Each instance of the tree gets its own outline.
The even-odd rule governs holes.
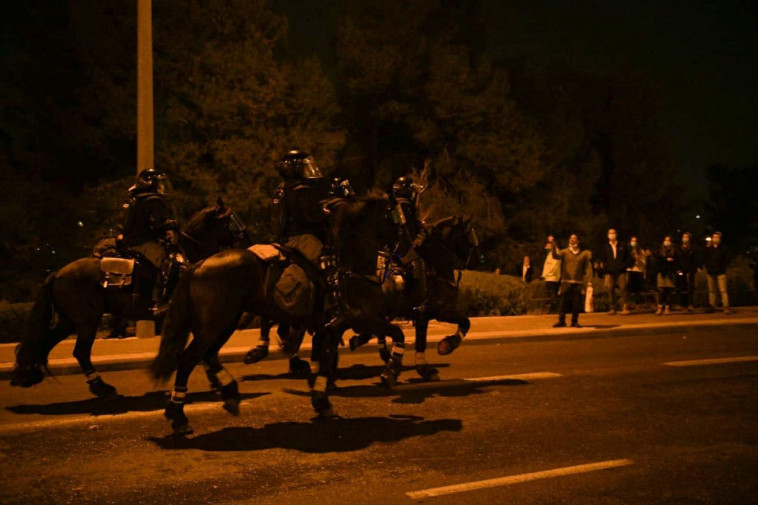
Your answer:
[[[476,2],[451,3],[442,1],[408,2],[365,2],[353,12],[349,10],[339,32],[338,47],[341,81],[341,99],[349,120],[357,127],[350,129],[349,145],[361,145],[366,155],[364,172],[348,169],[349,174],[367,186],[372,184],[387,187],[393,178],[429,162],[432,186],[422,200],[426,212],[436,217],[453,213],[473,213],[485,246],[493,251],[506,237],[510,217],[505,211],[511,201],[539,183],[547,172],[544,139],[521,112],[511,97],[508,74],[475,49],[479,46],[467,28],[476,24]]]
[[[331,167],[336,152],[343,146],[344,133],[334,125],[338,111],[332,85],[325,77],[317,60],[277,62],[273,50],[286,32],[287,20],[267,9],[265,1],[231,0],[204,2],[196,0],[175,0],[156,3],[155,22],[157,125],[156,156],[159,164],[170,172],[178,189],[178,204],[184,214],[221,194],[249,225],[258,238],[267,232],[266,210],[271,193],[279,179],[273,163],[290,149],[297,147],[312,153],[321,165]]]

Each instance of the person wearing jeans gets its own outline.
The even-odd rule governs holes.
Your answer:
[[[715,311],[716,307],[716,290],[717,286],[720,294],[724,312],[726,314],[731,314],[732,312],[729,307],[729,302],[727,288],[727,282],[726,269],[729,262],[727,250],[722,243],[722,233],[716,232],[712,235],[711,246],[706,249],[704,257],[704,265],[706,270],[708,283],[710,311]]]

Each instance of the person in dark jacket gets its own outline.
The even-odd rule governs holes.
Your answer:
[[[722,233],[716,232],[712,235],[711,246],[706,249],[704,256],[704,265],[707,275],[709,295],[709,311],[715,311],[716,307],[716,287],[718,287],[721,297],[724,313],[728,315],[732,313],[729,307],[726,270],[729,262],[728,251],[722,243]]]
[[[682,241],[680,245],[677,249],[677,290],[680,294],[682,306],[686,308],[689,312],[693,312],[693,306],[695,287],[695,277],[698,265],[697,256],[691,241],[691,233],[685,232],[682,236]]]
[[[619,291],[624,313],[628,313],[627,269],[632,264],[629,250],[627,245],[618,241],[616,230],[612,228],[608,230],[608,242],[604,244],[600,257],[600,269],[605,270],[605,285],[609,292],[610,298],[610,306],[609,315],[616,315],[617,298],[616,289]]]
[[[666,236],[660,249],[658,255],[658,272],[656,285],[658,289],[658,307],[656,315],[670,315],[670,298],[675,286],[676,264],[677,259],[675,246],[673,244],[670,236]]]
[[[424,259],[416,252],[426,239],[427,231],[424,224],[418,216],[417,208],[418,200],[424,188],[414,182],[410,176],[401,176],[394,181],[390,197],[393,204],[393,218],[398,227],[398,245],[396,253],[402,266],[412,268],[416,294],[421,303],[414,308],[418,312],[424,312],[426,308],[427,289],[426,280],[426,265]]]
[[[285,155],[275,167],[284,180],[280,185],[272,201],[272,219],[277,237],[286,246],[298,252],[317,267],[324,247],[327,219],[321,201],[328,197],[329,183],[323,175],[312,157],[306,153],[298,150],[292,150]]]
[[[117,242],[118,247],[124,247],[141,255],[155,268],[159,282],[155,283],[155,276],[148,280],[152,287],[142,286],[136,295],[141,298],[149,293],[145,291],[152,291],[150,297],[153,303],[152,310],[155,316],[164,312],[174,284],[179,279],[169,275],[169,248],[177,246],[179,226],[166,202],[165,197],[169,183],[165,173],[151,168],[142,170],[138,175],[134,185],[129,188],[129,199],[122,205],[123,217]]]
[[[592,256],[590,250],[581,250],[578,234],[572,234],[569,239],[569,244],[567,249],[558,250],[555,241],[551,246],[551,254],[554,260],[561,260],[561,274],[559,320],[553,327],[566,327],[566,312],[570,309],[572,314],[571,321],[571,327],[581,327],[578,321],[579,313],[582,303],[582,290],[591,280],[593,271],[592,266]]]

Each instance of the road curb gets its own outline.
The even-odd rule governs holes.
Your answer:
[[[746,319],[684,322],[623,325],[607,328],[585,327],[581,328],[543,329],[524,331],[505,331],[471,332],[466,339],[467,345],[490,342],[496,340],[504,340],[509,342],[565,340],[618,337],[662,334],[676,332],[689,332],[699,329],[717,327],[754,327],[758,332],[758,319]],[[98,372],[124,371],[147,368],[157,353],[116,354],[111,356],[93,356],[92,361]],[[74,358],[50,359],[49,368],[53,375],[65,375],[81,373],[80,367]],[[241,362],[250,347],[234,347],[221,350],[219,354],[220,360],[225,363]],[[13,369],[13,363],[0,363],[0,380],[10,380]],[[273,351],[269,360],[282,360],[287,358],[277,351]],[[442,339],[445,335],[429,335],[428,342],[435,343]],[[355,352],[375,352],[374,346],[368,345]],[[305,343],[301,350],[310,351],[310,343]],[[407,347],[409,351],[414,340],[409,337]],[[428,352],[437,352],[433,345]]]

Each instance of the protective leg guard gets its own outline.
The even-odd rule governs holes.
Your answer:
[[[118,396],[116,388],[104,382],[96,371],[93,370],[85,373],[87,379],[86,379],[90,392],[99,398],[104,399],[112,399]]]
[[[171,423],[174,434],[183,436],[193,433],[193,430],[189,424],[188,419],[184,413],[184,407],[187,389],[186,387],[175,387],[171,397],[164,411],[164,415]]]

